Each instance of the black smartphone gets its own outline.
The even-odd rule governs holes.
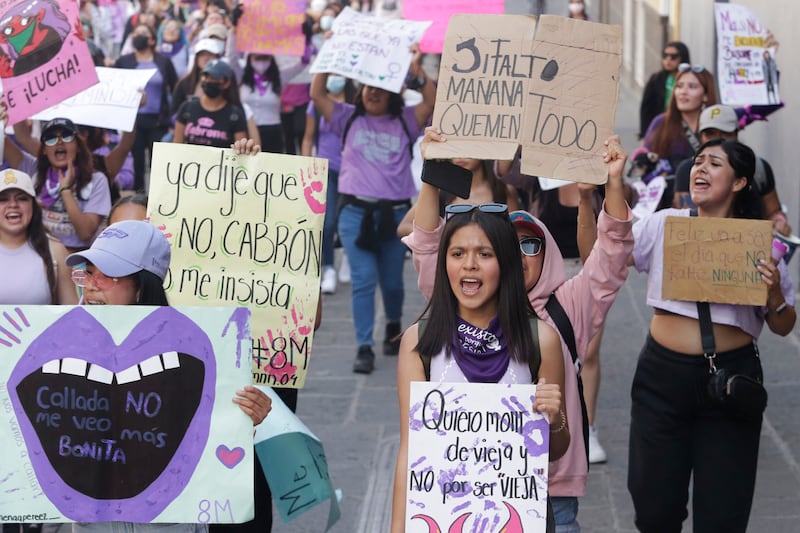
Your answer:
[[[421,180],[438,188],[456,195],[464,199],[469,198],[472,178],[472,171],[454,164],[448,160],[425,160],[423,166]]]

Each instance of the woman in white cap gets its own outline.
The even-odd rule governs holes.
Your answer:
[[[0,304],[77,304],[77,294],[70,280],[70,272],[64,263],[68,252],[62,244],[48,235],[43,222],[43,212],[35,197],[35,191],[31,177],[15,169],[7,169],[0,172],[0,281]]]
[[[88,250],[70,255],[67,259],[67,265],[75,267],[85,265],[72,271],[72,278],[76,285],[83,287],[83,305],[168,305],[163,285],[171,257],[170,246],[165,236],[156,227],[145,221],[125,220],[109,226],[102,232]],[[194,533],[207,531],[207,524],[143,524],[121,523],[88,523],[73,525],[73,533],[118,531],[137,532],[155,531],[164,532],[189,532]],[[271,399],[256,387],[248,385],[237,392],[233,400],[252,421],[254,425],[261,423],[271,409]]]

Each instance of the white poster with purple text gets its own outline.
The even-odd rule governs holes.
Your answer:
[[[549,451],[549,425],[543,415],[532,409],[535,396],[535,385],[412,382],[410,396],[406,517],[406,533],[457,532],[478,531],[516,533],[545,531]]]
[[[400,93],[413,56],[410,47],[421,39],[431,22],[385,19],[359,13],[346,7],[333,23],[333,36],[325,42],[310,69],[311,74],[328,72],[344,76],[374,87],[378,87],[394,93]]]

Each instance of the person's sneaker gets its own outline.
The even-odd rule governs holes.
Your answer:
[[[589,426],[589,463],[594,464],[605,463],[607,460],[607,454],[599,442],[597,430],[594,426]]]
[[[353,373],[370,374],[374,369],[374,362],[375,356],[370,345],[363,345],[359,347],[353,367]]]
[[[394,356],[399,355],[401,327],[400,322],[387,322],[385,330],[385,337],[383,345],[383,355]]]
[[[331,266],[327,266],[323,268],[321,280],[321,289],[324,294],[334,294],[336,290],[337,283],[336,274],[335,268]]]
[[[346,254],[343,254],[341,260],[338,272],[338,281],[341,283],[347,284],[351,282],[351,273],[348,259]]]

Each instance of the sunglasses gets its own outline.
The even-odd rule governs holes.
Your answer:
[[[64,143],[70,143],[75,139],[75,135],[71,133],[62,134],[49,135],[43,139],[43,143],[47,146],[51,147],[57,144],[59,139]]]
[[[91,282],[93,286],[100,290],[106,290],[111,288],[120,280],[116,277],[112,278],[107,276],[98,270],[90,272],[85,269],[77,268],[72,270],[71,278],[74,284],[79,287],[84,288]]]
[[[677,60],[680,59],[680,54],[674,53],[669,53],[665,52],[662,54],[662,58],[665,59]]]
[[[703,65],[692,65],[688,63],[681,63],[678,67],[678,71],[683,72],[690,71],[694,73],[700,73],[706,70]]]
[[[542,239],[538,237],[527,237],[519,240],[519,244],[521,252],[526,256],[535,256],[539,254],[543,248],[544,243]]]
[[[447,220],[455,215],[469,213],[476,209],[485,213],[506,215],[508,212],[508,208],[506,204],[496,203],[485,203],[481,204],[450,204],[445,207],[446,219]]]

